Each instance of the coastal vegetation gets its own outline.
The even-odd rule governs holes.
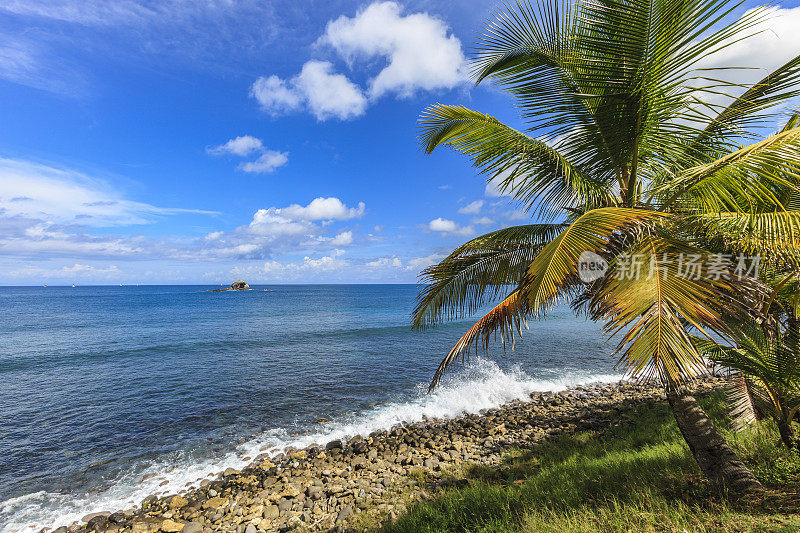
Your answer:
[[[431,388],[453,363],[499,336],[513,346],[527,320],[541,318],[556,302],[566,301],[593,320],[602,321],[609,336],[617,336],[621,364],[631,375],[663,384],[678,428],[703,474],[717,490],[735,497],[759,498],[765,486],[685,386],[707,368],[695,337],[737,343],[741,324],[757,323],[768,336],[786,328],[795,317],[780,304],[775,322],[766,321],[778,286],[770,287],[768,276],[789,278],[796,269],[800,215],[800,123],[786,105],[800,94],[800,55],[748,87],[731,80],[732,69],[713,69],[714,58],[732,44],[756,33],[770,11],[756,8],[735,19],[738,2],[686,0],[542,0],[509,5],[492,14],[479,38],[473,64],[476,84],[491,81],[513,98],[523,125],[517,129],[489,115],[463,107],[438,104],[428,108],[420,119],[422,144],[427,153],[446,145],[466,155],[498,190],[522,203],[536,222],[492,232],[467,242],[421,275],[424,283],[412,321],[418,330],[495,305],[454,346],[436,371]],[[588,256],[608,269],[603,276],[582,278],[578,267]],[[770,393],[772,374],[762,373],[760,387]],[[791,429],[795,408],[778,417]],[[743,368],[751,384],[757,375],[750,366]],[[719,361],[735,367],[730,356]]]
[[[446,490],[427,501],[416,504],[401,518],[383,528],[385,533],[410,533],[455,531],[518,532],[720,531],[725,532],[760,531],[796,531],[800,526],[800,518],[797,514],[797,491],[800,486],[800,454],[775,446],[778,432],[774,424],[751,426],[743,432],[724,432],[736,451],[766,487],[776,492],[755,502],[728,501],[715,494],[703,480],[666,404],[645,402],[631,405],[619,411],[624,423],[610,426],[606,431],[580,431],[511,451],[498,468],[475,466],[466,469],[465,476],[471,481],[467,486]],[[725,425],[728,409],[725,393],[718,391],[699,400],[718,425]]]

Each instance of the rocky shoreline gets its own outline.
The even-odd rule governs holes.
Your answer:
[[[132,533],[260,533],[266,531],[323,531],[364,530],[396,517],[412,502],[429,497],[431,492],[454,483],[467,483],[459,474],[465,465],[474,464],[490,466],[499,464],[503,453],[513,447],[525,447],[560,434],[584,430],[602,431],[611,425],[635,424],[621,412],[634,403],[656,402],[665,400],[663,388],[620,381],[616,384],[581,387],[557,393],[532,393],[530,401],[515,401],[500,407],[448,420],[432,419],[362,436],[355,436],[346,441],[337,440],[299,450],[288,449],[272,458],[265,454],[240,471],[229,469],[213,480],[204,480],[200,487],[183,494],[163,497],[149,496],[138,509],[98,513],[84,517],[84,523],[57,528],[53,533],[83,532]],[[724,379],[709,378],[695,384],[696,392],[703,393],[724,385]]]

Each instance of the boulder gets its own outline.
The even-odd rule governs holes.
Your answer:
[[[233,290],[249,290],[250,288],[248,284],[245,281],[241,280],[237,280],[230,285],[230,289]]]

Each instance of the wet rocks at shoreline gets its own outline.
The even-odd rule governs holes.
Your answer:
[[[626,382],[616,384],[581,387],[557,393],[532,393],[529,401],[515,401],[503,406],[451,419],[431,419],[347,439],[312,445],[300,450],[288,448],[273,457],[263,454],[241,471],[230,469],[184,494],[145,498],[140,508],[123,511],[94,513],[85,517],[84,523],[56,529],[54,533],[67,533],[80,530],[113,533],[205,533],[209,532],[260,533],[267,531],[323,531],[364,528],[398,516],[411,502],[429,497],[431,488],[459,482],[459,469],[470,464],[489,466],[499,465],[505,452],[514,447],[524,448],[560,434],[586,430],[602,431],[609,426],[636,423],[619,413],[630,404],[663,401],[665,397],[663,388]],[[695,385],[700,393],[724,385],[724,380],[710,378]]]

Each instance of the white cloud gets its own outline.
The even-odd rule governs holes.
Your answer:
[[[375,2],[351,17],[343,16],[329,22],[324,33],[318,40],[318,44],[331,47],[352,68],[370,63],[372,59],[381,58],[388,63],[380,72],[369,80],[368,97],[374,100],[388,93],[409,96],[420,90],[450,89],[467,81],[465,59],[459,39],[448,33],[448,26],[440,19],[425,13],[403,15],[400,5],[394,2]],[[297,76],[286,79],[273,75],[259,77],[251,87],[250,95],[257,100],[263,110],[273,115],[279,115],[303,109],[309,110],[320,122],[330,119],[348,120],[363,115],[369,103],[366,93],[346,76],[335,72],[332,62],[312,59],[306,62]]]
[[[359,116],[364,113],[367,102],[359,87],[354,84],[343,75],[332,73],[332,64],[324,61],[308,61],[303,67],[297,79],[297,85],[305,96],[309,107],[318,120],[322,121],[332,118],[347,119]]]
[[[335,236],[329,243],[333,246],[347,246],[353,243],[353,235],[352,231],[345,231]]]
[[[124,273],[115,265],[110,265],[106,267],[100,267],[84,264],[76,263],[70,266],[66,265],[60,268],[54,269],[50,269],[35,265],[29,265],[7,272],[9,276],[20,278],[36,277],[44,280],[55,279],[77,280],[78,279],[119,279]]]
[[[264,111],[277,115],[298,109],[303,106],[304,96],[291,82],[288,83],[277,76],[273,75],[267,77],[259,77],[252,86],[249,94],[258,101]]]
[[[215,214],[214,212],[179,208],[165,208],[125,199],[121,194],[103,181],[72,170],[60,169],[28,161],[0,158],[0,214],[6,217],[20,217],[38,220],[48,223],[79,224],[83,226],[106,227],[149,223],[162,216],[186,213]]]
[[[740,83],[751,84],[763,78],[770,72],[795,57],[800,49],[800,7],[790,8],[770,7],[768,18],[756,28],[763,31],[751,37],[734,42],[719,52],[702,61],[697,67],[708,68],[751,67],[746,69],[725,70],[714,75]]]
[[[448,27],[442,20],[426,13],[417,13],[402,15],[402,7],[396,2],[376,2],[359,11],[354,17],[342,16],[328,24],[320,42],[331,46],[351,64],[358,60],[382,57],[389,63],[370,82],[369,96],[376,98],[392,91],[406,97],[419,89],[429,90],[452,88],[466,80],[465,58],[459,41],[454,35],[448,35]]]
[[[299,109],[304,106],[320,121],[336,118],[346,120],[363,115],[367,105],[367,101],[360,88],[343,75],[333,72],[333,66],[330,62],[312,60],[305,63],[297,76],[288,80],[282,80],[274,75],[267,78],[259,77],[251,88],[251,96],[255,98],[266,112],[276,115]]]
[[[479,214],[484,204],[484,200],[476,200],[458,210],[459,214],[468,214],[475,215]]]
[[[428,229],[432,231],[448,234],[461,235],[471,235],[475,233],[474,227],[470,226],[462,227],[453,221],[439,217],[429,222]]]
[[[529,214],[522,210],[513,210],[506,215],[509,220],[523,220],[529,218]]]
[[[254,161],[246,162],[241,163],[238,167],[241,171],[252,173],[271,173],[276,169],[288,163],[288,153],[267,149],[263,144],[263,140],[248,135],[244,135],[232,139],[221,145],[207,148],[207,152],[212,155],[222,155],[229,154],[241,157],[245,157],[257,153],[261,155]]]
[[[452,189],[452,185],[448,184],[444,184],[437,187],[440,190],[447,190]]]
[[[348,208],[340,199],[333,197],[319,197],[310,202],[307,206],[302,206],[295,204],[276,210],[279,214],[293,220],[307,220],[311,221],[320,220],[348,220],[362,217],[365,212],[365,203],[360,201],[356,208]]]
[[[307,280],[325,281],[326,278],[315,277],[320,274],[328,275],[343,271],[350,266],[349,262],[342,257],[345,252],[339,249],[335,249],[328,255],[315,258],[306,255],[302,261],[283,263],[275,260],[265,262],[262,266],[241,268],[237,267],[231,270],[231,276],[235,277],[263,279],[265,277],[282,282],[296,280],[309,281]]]
[[[429,229],[432,231],[447,232],[451,232],[457,229],[458,225],[454,221],[450,220],[444,219],[440,217],[429,222]]]
[[[494,224],[494,220],[488,217],[485,216],[481,217],[472,219],[471,223],[475,225],[489,225]]]
[[[402,268],[402,261],[396,256],[391,257],[387,257],[379,258],[375,260],[367,262],[366,266],[370,268]]]
[[[258,235],[278,236],[279,235],[310,235],[315,233],[314,226],[308,222],[292,220],[294,219],[281,215],[282,208],[271,207],[266,209],[260,209],[255,213],[253,218],[248,227],[249,232]]]
[[[244,135],[233,138],[221,145],[207,148],[208,154],[215,155],[231,154],[244,157],[257,152],[261,152],[264,148],[262,140],[249,135]]]
[[[288,153],[280,152],[271,150],[267,150],[255,161],[241,163],[238,168],[249,173],[271,173],[276,169],[288,163]]]

